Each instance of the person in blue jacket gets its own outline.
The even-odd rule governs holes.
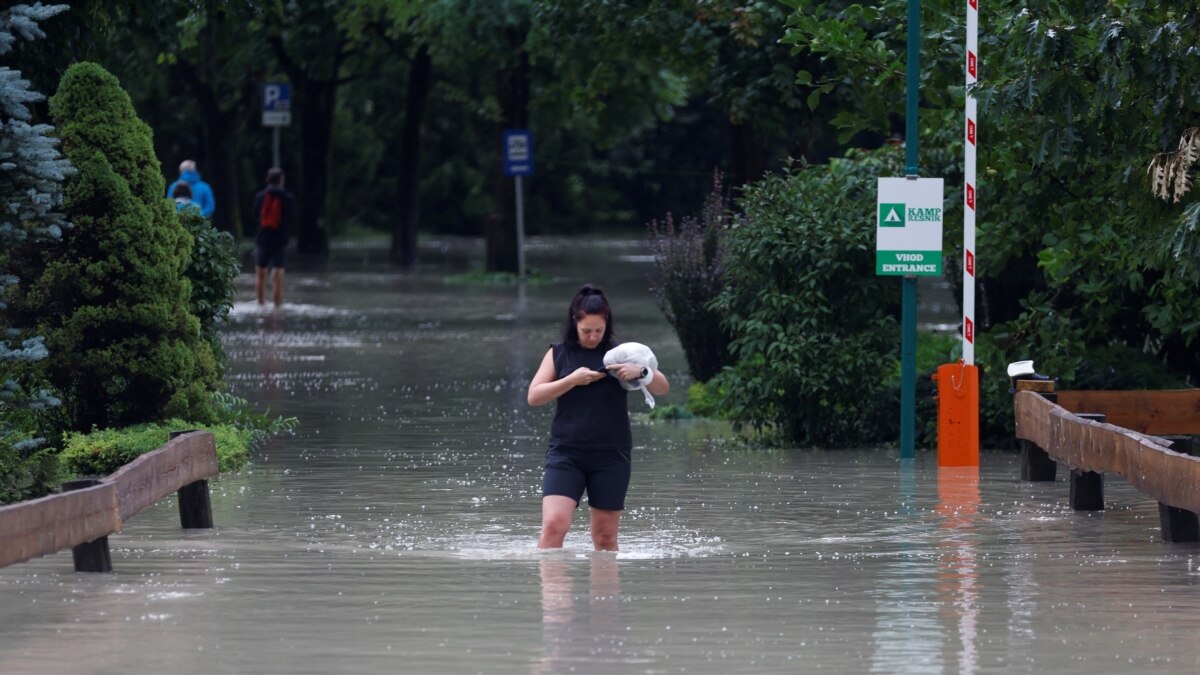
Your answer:
[[[190,188],[192,195],[192,201],[199,209],[202,216],[206,218],[211,218],[215,207],[215,199],[211,188],[208,183],[204,182],[196,168],[196,164],[192,159],[182,161],[179,168],[180,178],[171,184],[167,190],[167,197],[174,197],[174,187],[181,183],[187,184]]]

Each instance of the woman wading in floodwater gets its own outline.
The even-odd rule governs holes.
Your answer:
[[[541,533],[538,548],[560,548],[571,524],[573,512],[586,490],[589,502],[592,540],[596,550],[618,551],[618,525],[630,480],[632,440],[626,393],[617,378],[631,381],[650,376],[641,364],[623,363],[603,366],[604,353],[615,346],[612,311],[600,287],[584,285],[571,300],[561,342],[550,347],[528,388],[528,404],[538,406],[557,401],[544,472]],[[669,381],[655,369],[646,387],[654,395],[665,395],[669,390]]]

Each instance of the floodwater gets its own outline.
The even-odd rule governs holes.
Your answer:
[[[1200,548],[1160,542],[1156,505],[1116,478],[1106,486],[1109,511],[1090,514],[1069,511],[1066,484],[1022,484],[1013,454],[985,453],[980,472],[939,471],[930,455],[902,464],[891,450],[831,451],[747,448],[719,424],[698,421],[654,422],[635,416],[634,478],[617,555],[591,553],[583,508],[562,552],[536,551],[541,461],[552,407],[530,409],[524,389],[565,314],[566,301],[581,282],[594,281],[608,288],[620,336],[654,346],[674,388],[659,404],[682,403],[688,385],[679,344],[647,292],[650,265],[644,241],[532,240],[528,261],[556,281],[527,289],[451,284],[444,278],[476,267],[483,251],[477,242],[424,241],[419,271],[395,273],[380,249],[340,247],[323,266],[290,269],[284,308],[261,310],[251,303],[248,275],[224,338],[231,362],[230,388],[270,412],[302,419],[296,433],[271,440],[244,471],[212,481],[215,529],[180,532],[173,497],[138,515],[111,540],[114,574],[75,574],[69,551],[0,570],[0,673],[359,673],[765,673],[1200,672]],[[646,410],[640,396],[629,397],[634,412]]]

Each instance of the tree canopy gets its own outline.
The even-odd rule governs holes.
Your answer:
[[[1186,258],[1196,212],[1191,205],[1155,201],[1146,172],[1155,154],[1177,149],[1186,129],[1196,126],[1200,63],[1193,57],[1200,17],[1195,7],[1127,0],[1118,2],[1065,0],[1037,5],[1005,1],[989,3],[980,24],[978,237],[981,343],[994,371],[1006,360],[1036,358],[1039,369],[1080,386],[1159,386],[1171,376],[1151,376],[1145,366],[1195,381],[1200,375],[1195,339],[1200,333],[1197,274]],[[799,73],[797,81],[809,88],[809,105],[834,111],[831,121],[845,134],[869,130],[896,135],[904,115],[904,0],[886,0],[863,4],[787,0],[792,9],[786,42],[820,57],[816,67]],[[963,84],[963,9],[959,3],[922,2],[921,147],[961,151]],[[948,201],[947,260],[961,259],[960,198]],[[1001,398],[1002,376],[989,384]]]
[[[67,13],[53,36],[61,51],[26,50],[17,55],[38,81],[54,83],[72,61],[86,59],[102,64],[122,80],[140,114],[155,131],[155,152],[170,174],[182,158],[194,158],[217,196],[216,226],[237,235],[249,232],[246,211],[271,159],[270,132],[259,124],[261,84],[280,79],[293,85],[293,125],[282,130],[282,161],[301,205],[300,251],[320,255],[330,239],[361,228],[394,233],[393,258],[400,264],[413,264],[418,230],[487,236],[490,266],[502,269],[512,263],[512,184],[500,174],[500,131],[511,126],[529,126],[535,135],[537,173],[528,183],[527,215],[530,232],[567,232],[616,227],[633,230],[669,211],[689,212],[703,201],[711,171],[719,168],[734,186],[747,183],[794,155],[819,160],[838,152],[837,144],[807,107],[792,74],[809,59],[780,45],[785,8],[770,1],[688,0],[551,2],[547,0],[361,0],[296,4],[269,0],[231,4],[212,1],[127,4],[88,0]]]

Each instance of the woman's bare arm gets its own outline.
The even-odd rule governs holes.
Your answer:
[[[606,377],[606,373],[593,371],[582,367],[560,379],[555,379],[556,373],[553,360],[553,349],[548,351],[529,385],[527,397],[528,403],[533,406],[540,406],[555,400],[576,386],[585,386]]]
[[[653,378],[645,387],[651,394],[659,396],[669,393],[670,387],[669,381],[662,372],[655,369]]]

